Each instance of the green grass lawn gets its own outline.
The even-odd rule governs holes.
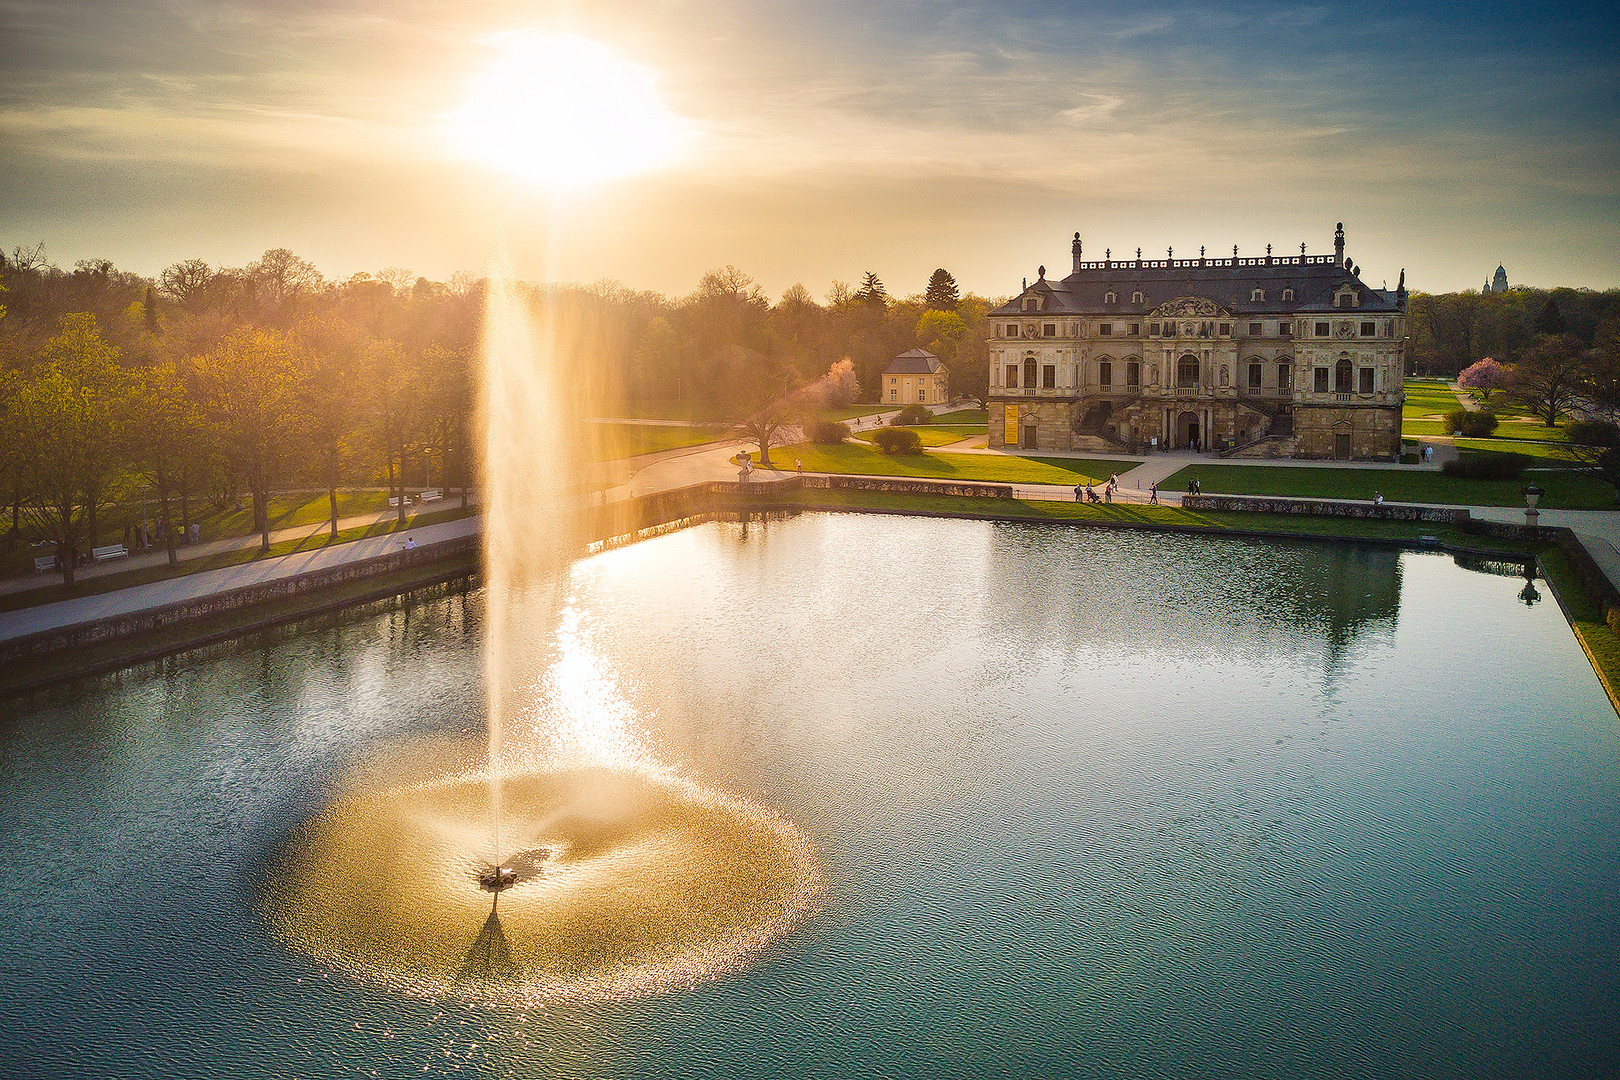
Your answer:
[[[1403,409],[1403,417],[1425,417],[1435,414],[1443,414],[1462,407],[1454,393],[1442,383],[1430,381],[1409,381],[1405,383],[1406,400]]]
[[[980,454],[927,453],[916,455],[887,456],[864,443],[851,441],[833,447],[807,443],[772,449],[772,462],[783,471],[793,471],[795,460],[802,460],[805,471],[862,475],[912,476],[948,480],[1074,485],[1101,482],[1110,475],[1136,466],[1137,462],[1102,459],[1052,459]]]
[[[1455,444],[1461,451],[1511,452],[1523,454],[1538,459],[1532,467],[1557,467],[1580,460],[1568,443],[1506,439],[1492,437],[1479,439],[1456,439]]]
[[[1394,466],[1387,469],[1356,469],[1222,465],[1200,465],[1183,468],[1160,485],[1163,490],[1185,492],[1188,482],[1196,476],[1206,494],[1250,494],[1309,498],[1371,500],[1379,492],[1389,501],[1418,503],[1523,507],[1525,479],[1495,481],[1452,478],[1433,471],[1404,470]],[[1608,509],[1614,506],[1614,488],[1595,476],[1581,471],[1562,471],[1531,473],[1536,483],[1546,491],[1540,506],[1561,509]]]
[[[905,428],[916,433],[924,447],[931,448],[953,444],[968,438],[986,434],[983,427],[972,425],[929,425]],[[883,428],[870,428],[855,433],[851,437],[870,443],[873,435]]]
[[[589,425],[594,442],[592,461],[613,460],[698,445],[719,440],[726,436],[726,430],[715,426],[699,425],[682,425],[678,426],[602,423]]]
[[[899,406],[879,404],[855,404],[841,408],[823,410],[820,415],[822,419],[837,421],[842,421],[896,409]]]
[[[985,430],[988,422],[988,410],[973,410],[969,409],[937,415],[935,424],[977,425],[981,434]]]

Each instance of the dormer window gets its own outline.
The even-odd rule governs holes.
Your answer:
[[[1144,296],[1142,292],[1138,291],[1132,293],[1132,304],[1140,305],[1144,303]]]
[[[1105,292],[1104,303],[1107,304],[1113,304],[1117,302],[1117,297],[1116,293],[1112,291]]]
[[[1266,298],[1265,290],[1257,288],[1251,290],[1250,302],[1263,302]]]
[[[1282,300],[1285,302],[1292,302],[1295,298],[1295,291],[1291,288],[1285,288],[1282,293]]]
[[[1027,297],[1024,301],[1023,310],[1028,311],[1035,311],[1039,309],[1039,298],[1033,297]]]

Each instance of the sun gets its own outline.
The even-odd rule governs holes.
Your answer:
[[[447,116],[450,144],[458,155],[554,189],[565,189],[643,172],[671,161],[683,126],[658,96],[656,73],[594,40],[571,34],[525,31],[503,34],[491,41],[499,55],[473,78],[465,104]]]

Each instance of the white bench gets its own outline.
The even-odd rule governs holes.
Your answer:
[[[401,499],[397,496],[390,496],[388,499],[388,506],[391,508],[397,508],[400,504]]]
[[[92,548],[92,554],[94,562],[99,562],[122,557],[126,557],[130,554],[123,543]]]
[[[34,560],[34,571],[37,573],[47,572],[56,569],[57,557],[53,555],[42,557],[36,557]]]
[[[428,489],[419,493],[416,500],[418,504],[442,499],[443,495],[441,489]]]

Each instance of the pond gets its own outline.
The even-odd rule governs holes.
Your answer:
[[[820,886],[811,904],[738,961],[658,992],[510,1002],[373,980],[287,943],[266,901],[292,838],[340,793],[415,768],[481,760],[481,593],[452,594],[12,702],[0,714],[0,959],[9,991],[0,1003],[0,1074],[20,1076],[974,1076],[1022,1074],[1116,1077],[1379,1075],[1563,1077],[1620,1068],[1620,724],[1544,583],[1541,604],[1522,603],[1523,578],[1468,569],[1442,554],[892,517],[814,514],[760,524],[708,524],[598,554],[573,567],[548,655],[557,685],[589,685],[575,711],[612,713],[617,737],[684,780],[773,810],[805,838]]]

